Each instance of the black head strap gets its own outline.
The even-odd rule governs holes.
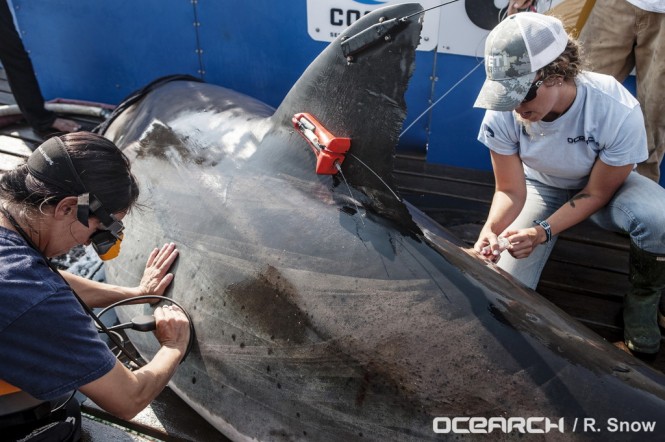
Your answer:
[[[30,174],[42,181],[52,185],[66,192],[76,195],[87,193],[87,189],[81,180],[74,166],[62,140],[58,137],[52,137],[40,145],[31,155],[28,159],[27,164]]]
[[[77,209],[77,217],[80,222],[87,227],[90,213],[95,211],[94,206],[101,207],[101,204],[94,195],[90,195],[75,168],[62,140],[58,137],[52,137],[44,142],[32,153],[27,162],[28,171],[32,176],[61,190],[65,193],[78,196]]]

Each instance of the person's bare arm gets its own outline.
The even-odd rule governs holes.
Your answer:
[[[60,272],[65,279],[87,305],[91,307],[105,307],[115,302],[133,297],[145,295],[163,295],[166,288],[172,281],[174,275],[168,272],[178,255],[178,251],[173,243],[163,245],[161,249],[155,248],[149,256],[142,279],[137,287],[125,287],[93,281],[65,271]]]
[[[189,323],[183,312],[176,306],[159,307],[155,310],[156,328],[155,335],[162,346],[149,363],[137,370],[132,372],[118,361],[112,370],[102,377],[79,388],[81,392],[103,409],[125,420],[131,419],[148,405],[160,393],[170,380],[185,353],[189,338]]]
[[[607,205],[631,172],[634,166],[633,164],[622,166],[610,166],[598,159],[592,169],[588,183],[582,190],[563,206],[547,219],[552,227],[552,234],[557,234],[586,219],[601,208]]]
[[[526,181],[521,160],[517,154],[509,155],[502,155],[491,151],[491,156],[495,179],[495,191],[489,213],[485,224],[474,247],[477,252],[482,254],[484,249],[488,251],[486,257],[491,258],[498,255],[493,252],[499,251],[500,247],[498,243],[497,236],[507,228],[516,218],[523,208],[526,197]]]

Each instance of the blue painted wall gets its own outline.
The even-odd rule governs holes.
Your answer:
[[[101,1],[45,0],[37,2],[28,0],[12,0],[15,15],[24,43],[30,54],[45,98],[63,97],[97,101],[115,104],[128,94],[156,77],[173,73],[185,73],[196,74],[199,67],[196,35],[193,28],[194,9],[190,1],[154,0],[123,0]]]
[[[44,94],[47,99],[59,97],[80,99],[116,104],[127,95],[157,77],[175,73],[196,75],[209,82],[240,91],[277,107],[292,85],[309,64],[328,44],[313,40],[307,33],[306,0],[254,0],[250,1],[200,0],[90,0],[84,1],[62,0],[12,0],[14,10],[26,47],[30,52]],[[430,160],[463,166],[490,168],[486,152],[474,139],[482,113],[470,107],[483,76],[481,68],[475,75],[443,100],[405,133],[399,148],[427,152]],[[405,128],[437,98],[476,64],[475,59],[432,52],[418,52],[415,72],[407,94],[408,114]],[[478,159],[468,160],[469,152],[475,152]]]
[[[306,0],[85,0],[11,0],[24,43],[31,55],[42,90],[47,99],[61,97],[116,104],[133,91],[160,76],[178,73],[195,75],[211,83],[237,90],[277,107],[292,85],[313,59],[323,50],[327,43],[315,41],[307,33]],[[408,114],[405,129],[433,103],[445,95],[438,104],[403,134],[399,148],[426,153],[428,162],[490,170],[489,152],[475,139],[484,111],[471,107],[485,75],[480,58],[418,51],[416,67],[407,95]],[[628,83],[634,92],[634,78]]]

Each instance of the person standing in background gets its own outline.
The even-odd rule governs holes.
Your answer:
[[[641,174],[657,182],[660,178],[660,167],[665,151],[665,120],[663,116],[665,108],[665,11],[665,0],[597,0],[584,27],[581,31],[579,40],[585,50],[586,58],[590,65],[591,70],[611,75],[623,82],[634,68],[636,72],[637,96],[644,115],[647,137],[649,156],[647,160],[639,164],[637,170]]]
[[[23,116],[27,122],[40,137],[47,138],[55,134],[79,131],[81,126],[74,121],[57,117],[55,113],[45,109],[43,97],[29,56],[15,27],[13,17],[9,8],[7,0],[0,0],[0,61],[7,75],[7,79],[17,104]]]

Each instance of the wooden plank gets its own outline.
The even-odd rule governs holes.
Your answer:
[[[0,104],[5,105],[11,105],[16,104],[16,102],[14,98],[9,89],[4,89],[0,83]]]
[[[0,104],[15,104],[15,100],[11,92],[11,89],[8,82],[6,77],[6,73],[0,64]]]
[[[612,232],[606,231],[594,225],[589,221],[585,221],[563,232],[561,236],[580,243],[587,244],[593,244],[615,250],[627,252],[630,246],[628,236]]]
[[[474,184],[483,184],[493,189],[494,183],[494,179],[491,171],[477,170],[457,167],[433,163],[428,163],[421,157],[398,154],[395,158],[395,172],[414,172],[433,177],[438,177],[444,180],[455,180],[462,181]]]
[[[17,165],[23,164],[24,159],[12,155],[0,154],[0,173],[14,169]]]
[[[493,187],[489,187],[485,185],[461,180],[444,180],[439,177],[428,175],[420,175],[415,172],[395,172],[394,177],[399,190],[402,192],[415,193],[425,193],[433,195],[444,195],[457,197],[461,199],[487,203],[491,202],[493,191]]]
[[[24,139],[6,135],[0,134],[0,154],[10,155],[24,158],[28,157],[36,146],[36,143]]]
[[[468,224],[483,224],[489,210],[489,204],[475,201],[466,201],[455,197],[443,195],[420,194],[418,195],[401,193],[403,198],[425,213],[439,224],[450,229],[456,226]],[[480,228],[479,226],[475,232],[479,232]]]
[[[538,292],[546,298],[575,318],[596,324],[604,324],[616,329],[621,329],[622,298],[609,299],[586,295],[571,296],[569,292],[563,292],[552,287],[546,286],[538,287]]]
[[[398,155],[395,160],[395,169],[393,177],[398,188],[402,193],[451,196],[462,199],[487,203],[491,202],[494,190],[494,180],[491,172],[478,170],[472,170],[437,164],[427,164],[423,159]]]
[[[625,251],[607,247],[606,245],[600,242],[596,242],[592,244],[582,244],[574,237],[566,235],[562,235],[558,241],[553,252],[553,256],[560,261],[588,268],[602,269],[622,275],[626,275],[628,270],[628,255]]]
[[[483,222],[487,215],[490,206],[490,202],[480,201],[473,199],[468,199],[462,196],[456,195],[452,195],[438,194],[426,192],[414,192],[405,190],[398,188],[401,196],[415,205],[421,210],[429,214],[430,213],[444,212],[451,209],[463,209],[473,212],[481,209],[484,213],[481,221]]]
[[[611,299],[622,298],[624,294],[630,286],[628,282],[627,275],[601,269],[596,269],[584,266],[558,261],[554,254],[546,263],[541,276],[540,286],[545,285],[567,291],[573,294],[579,293],[590,294],[610,300]]]
[[[13,125],[8,127],[0,128],[0,135],[6,135],[22,139],[29,142],[33,142],[38,144],[42,142],[42,138],[35,134],[31,127],[24,123],[24,124]]]

